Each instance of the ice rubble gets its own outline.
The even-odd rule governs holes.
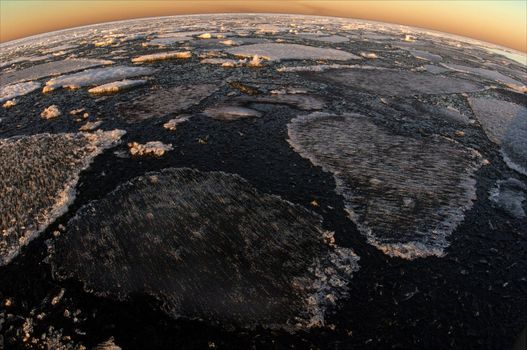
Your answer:
[[[58,106],[54,105],[51,105],[43,110],[40,115],[42,119],[52,119],[57,117],[61,115],[61,111],[59,110]]]
[[[140,122],[151,118],[162,117],[166,115],[178,113],[190,107],[199,103],[204,99],[212,94],[219,89],[219,85],[209,84],[192,84],[188,85],[182,85],[160,90],[154,90],[131,103],[124,102],[117,105],[121,115],[126,121],[131,123]]]
[[[512,88],[521,92],[527,92],[527,86],[523,83],[515,79],[509,77],[497,71],[481,68],[477,68],[454,64],[450,64],[442,63],[441,65],[449,69],[456,71],[475,75],[504,84]]]
[[[12,72],[2,74],[0,77],[0,85],[7,85],[16,82],[41,79],[52,75],[56,75],[68,73],[85,69],[97,66],[112,64],[113,62],[108,60],[92,59],[66,59],[66,60],[50,62],[32,66],[30,67]]]
[[[150,75],[154,73],[154,69],[142,67],[112,66],[114,67],[89,69],[81,72],[57,77],[53,78],[46,82],[43,92],[48,92],[62,87],[63,88],[75,89],[87,86],[102,84],[122,79],[134,77]]]
[[[10,262],[18,253],[22,246],[26,245],[48,226],[54,220],[65,212],[75,197],[75,188],[80,172],[88,167],[92,160],[105,149],[114,146],[126,132],[118,130],[104,132],[99,131],[92,134],[41,134],[29,136],[22,136],[5,139],[0,139],[0,154],[2,175],[0,179],[0,192],[2,196],[0,203],[0,265],[4,265]],[[23,180],[24,186],[20,185]]]
[[[213,107],[210,107],[204,110],[204,114],[214,119],[228,121],[236,120],[245,118],[254,117],[261,117],[261,113],[255,110],[249,108],[237,106],[217,106]]]
[[[164,124],[163,125],[164,128],[171,131],[176,131],[178,125],[187,121],[191,118],[190,117],[189,115],[183,115],[176,118],[170,120]]]
[[[218,172],[202,172],[192,169],[169,168],[159,172],[148,173],[123,184],[104,198],[84,206],[68,224],[68,233],[55,241],[50,258],[55,279],[75,278],[81,281],[86,289],[98,295],[124,300],[133,294],[146,293],[160,302],[163,311],[175,318],[196,319],[226,327],[234,326],[252,329],[259,327],[292,331],[324,326],[328,307],[334,309],[337,302],[348,294],[348,285],[354,272],[358,270],[358,258],[350,249],[335,247],[331,232],[324,231],[318,215],[275,196],[259,192],[239,176]]]
[[[520,219],[526,217],[527,203],[527,186],[519,180],[514,178],[510,178],[505,180],[498,180],[495,187],[489,191],[489,199],[499,207],[507,212],[514,217]]]
[[[148,82],[145,80],[134,80],[124,79],[126,80],[117,81],[97,86],[88,90],[89,93],[96,94],[101,94],[116,93],[121,91],[126,90],[139,86],[146,84]]]
[[[447,238],[463,219],[465,210],[470,209],[476,196],[474,173],[482,164],[480,155],[475,151],[440,136],[414,138],[394,134],[374,124],[366,117],[354,114],[334,115],[318,112],[295,118],[288,125],[289,143],[300,155],[333,175],[336,182],[336,191],[344,197],[347,214],[370,243],[388,255],[409,259],[434,255],[443,256],[449,244]]]
[[[468,98],[471,107],[475,115],[482,125],[485,132],[491,141],[500,145],[503,158],[509,167],[527,176],[527,108],[514,103],[487,97]]]
[[[271,61],[290,60],[339,60],[341,61],[353,59],[360,59],[360,57],[345,51],[328,48],[322,48],[297,44],[267,43],[260,43],[262,44],[243,45],[226,49],[226,52],[237,56],[250,57],[257,55]]]
[[[162,52],[158,53],[139,56],[131,59],[133,63],[141,63],[158,61],[162,60],[177,59],[184,59],[189,58],[192,56],[190,51],[171,51],[167,52]]]
[[[159,141],[151,141],[144,144],[140,144],[136,142],[128,143],[129,150],[131,155],[138,156],[146,156],[151,155],[159,157],[164,155],[167,151],[173,150],[172,144],[165,144]]]
[[[37,82],[21,82],[23,83],[18,83],[2,86],[0,86],[0,103],[4,103],[5,101],[10,100],[16,97],[22,96],[32,92],[40,88],[41,84]]]

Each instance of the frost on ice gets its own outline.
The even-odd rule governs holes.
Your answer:
[[[74,199],[76,186],[80,172],[88,167],[92,160],[105,149],[111,147],[116,144],[125,132],[120,130],[104,132],[98,132],[91,134],[42,134],[4,139],[0,139],[0,156],[1,161],[0,192],[3,198],[0,202],[0,265],[4,265],[10,262],[18,253],[20,248],[36,237],[41,232],[55,219],[65,212]]]
[[[328,48],[324,48],[295,44],[267,43],[260,43],[262,44],[245,45],[226,49],[226,52],[237,56],[248,57],[252,57],[256,55],[271,61],[290,60],[341,60],[360,59],[360,57],[345,51]]]
[[[249,108],[238,106],[217,106],[213,107],[210,107],[204,110],[204,114],[214,119],[228,121],[236,120],[245,118],[256,117],[261,117],[261,113],[255,110]]]
[[[439,76],[422,72],[418,72],[374,69],[370,70],[354,70],[339,70],[328,73],[317,75],[322,79],[341,84],[348,87],[362,89],[378,95],[393,96],[411,96],[421,94],[444,94],[466,92],[473,92],[483,90],[480,85],[461,79],[453,77]]]
[[[506,180],[499,180],[494,188],[489,192],[489,199],[493,202],[500,208],[504,210],[514,217],[519,219],[526,218],[527,202],[527,186],[522,182],[514,178],[510,178]]]
[[[343,196],[349,217],[367,238],[368,242],[388,255],[411,259],[433,255],[442,256],[448,244],[447,238],[463,219],[465,210],[470,209],[476,196],[474,173],[482,164],[479,154],[456,143],[439,136],[422,137],[418,139],[393,134],[375,125],[365,117],[358,115],[335,116],[318,112],[310,115],[297,117],[288,125],[289,143],[301,156],[308,159],[314,164],[333,174],[337,186],[336,191]]]
[[[134,80],[124,79],[126,80],[117,81],[97,86],[88,90],[89,93],[94,94],[106,94],[115,93],[133,88],[139,86],[146,84],[148,82],[145,80]]]
[[[176,59],[185,59],[191,57],[191,51],[171,51],[169,52],[164,52],[158,53],[139,56],[132,59],[132,63],[141,63],[159,61],[163,60]]]
[[[493,98],[481,97],[479,98],[469,98],[469,103],[477,118],[482,125],[485,132],[491,141],[500,145],[503,158],[509,167],[527,176],[527,108],[514,103],[500,100]]]
[[[63,74],[103,65],[112,64],[112,61],[96,59],[66,59],[66,60],[50,62],[32,66],[24,69],[2,74],[0,77],[0,85],[6,85],[15,82],[41,79],[53,75]]]
[[[41,84],[37,82],[23,82],[21,83],[17,83],[4,86],[0,86],[0,103],[4,103],[4,102],[13,98],[25,95],[36,90],[40,88]]]
[[[358,269],[358,258],[350,249],[337,247],[333,244],[332,234],[321,227],[321,216],[274,196],[259,192],[239,176],[218,172],[201,172],[196,170],[170,168],[136,178],[120,186],[101,200],[92,202],[79,210],[77,215],[68,223],[68,233],[56,240],[50,256],[55,278],[75,278],[84,283],[85,289],[102,296],[125,300],[134,294],[145,293],[157,299],[165,312],[175,318],[198,319],[224,326],[279,328],[291,331],[324,325],[324,317],[347,292],[352,273]]]
[[[128,143],[129,150],[131,155],[138,156],[155,156],[159,157],[164,155],[167,151],[173,150],[172,144],[164,144],[159,141],[151,141],[144,144],[140,144],[136,142]]]
[[[75,89],[87,86],[102,84],[122,79],[149,75],[153,74],[156,70],[145,67],[138,67],[114,66],[115,67],[89,69],[81,72],[57,77],[53,78],[46,82],[43,92],[48,92],[62,87],[63,88]]]
[[[191,85],[183,85],[161,90],[154,90],[136,101],[132,103],[122,103],[118,105],[121,116],[130,123],[139,122],[152,118],[162,117],[168,114],[172,114],[177,113],[199,103],[204,99],[213,94],[220,87],[212,84],[193,84]]]

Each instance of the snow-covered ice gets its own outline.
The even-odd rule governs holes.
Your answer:
[[[92,88],[88,90],[89,93],[96,94],[101,94],[116,93],[121,91],[126,90],[139,86],[146,84],[148,80],[132,80],[124,79],[126,80],[117,81],[97,86]]]
[[[144,55],[132,58],[132,62],[135,63],[153,62],[156,61],[174,59],[183,59],[190,58],[192,55],[190,51],[171,51],[167,52],[163,52],[152,54]]]
[[[0,103],[4,103],[5,101],[10,100],[16,97],[22,96],[34,91],[40,88],[41,84],[38,82],[21,82],[23,83],[18,83],[2,86],[0,86]]]
[[[51,105],[43,110],[40,115],[42,119],[52,119],[57,117],[61,115],[61,112],[57,105]]]
[[[337,60],[342,61],[354,59],[360,59],[360,57],[345,51],[328,48],[323,48],[297,44],[273,43],[260,43],[262,44],[243,45],[226,49],[226,52],[237,56],[250,57],[257,55],[271,61],[290,60]]]

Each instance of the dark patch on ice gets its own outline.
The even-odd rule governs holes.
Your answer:
[[[346,294],[347,286],[352,272],[358,269],[357,258],[350,249],[334,247],[331,233],[322,230],[320,216],[275,196],[261,193],[240,177],[220,172],[204,172],[183,168],[170,168],[133,179],[122,185],[102,199],[84,206],[68,224],[68,232],[55,243],[51,259],[55,276],[61,279],[72,277],[84,282],[86,290],[92,290],[98,295],[125,300],[135,293],[151,295],[162,302],[164,311],[175,318],[202,319],[225,326],[282,328],[290,331],[323,325],[325,310]]]

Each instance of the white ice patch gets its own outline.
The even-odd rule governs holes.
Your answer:
[[[129,150],[131,155],[138,156],[155,156],[159,157],[164,155],[167,152],[173,150],[172,144],[165,144],[159,141],[151,141],[144,144],[140,144],[136,142],[128,143]]]
[[[297,35],[298,37],[310,40],[328,43],[341,43],[348,42],[349,38],[343,36],[337,35],[333,35],[325,36],[312,33],[302,33]]]
[[[116,93],[121,91],[126,90],[139,86],[146,84],[148,82],[145,80],[129,80],[125,79],[125,80],[113,82],[97,86],[88,90],[89,93],[96,94],[101,94]]]
[[[53,78],[46,82],[43,92],[51,91],[62,87],[64,88],[75,89],[87,86],[103,84],[110,82],[127,78],[150,75],[154,73],[156,70],[145,67],[137,67],[115,66],[113,67],[92,69],[69,75]]]
[[[496,186],[489,191],[489,199],[499,207],[507,212],[514,217],[520,219],[526,217],[527,191],[527,186],[522,182],[514,178],[510,178],[506,180],[498,180]]]
[[[343,61],[353,59],[360,59],[360,57],[345,51],[328,48],[323,48],[296,44],[268,43],[260,43],[262,44],[245,45],[227,49],[226,52],[235,55],[245,57],[252,57],[257,55],[271,61],[290,60],[332,60]]]
[[[59,110],[58,106],[54,105],[51,105],[43,110],[41,113],[41,118],[46,119],[52,119],[57,117],[61,115],[61,111]]]
[[[184,59],[189,58],[192,56],[190,51],[172,51],[168,52],[162,52],[158,53],[139,56],[132,59],[132,63],[139,63],[159,61],[163,60],[176,59]]]
[[[21,82],[23,83],[18,83],[4,86],[0,86],[0,103],[4,103],[4,102],[13,98],[25,95],[38,89],[41,87],[41,84],[37,82]]]
[[[466,73],[475,75],[504,84],[512,88],[521,92],[527,91],[527,86],[523,83],[515,79],[509,77],[499,72],[482,68],[477,68],[454,64],[444,64],[443,62],[442,66],[458,72]]]
[[[170,120],[164,124],[163,125],[164,128],[171,131],[176,131],[178,125],[187,121],[190,119],[190,116],[184,115],[185,116],[180,116],[176,118]]]

